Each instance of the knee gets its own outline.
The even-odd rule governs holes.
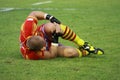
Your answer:
[[[54,29],[56,29],[54,24],[52,23],[46,23],[44,28],[46,33],[52,33],[52,32],[56,30]]]

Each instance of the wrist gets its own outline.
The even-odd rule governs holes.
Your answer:
[[[53,33],[52,36],[52,43],[58,43],[59,38],[57,34],[55,33]]]
[[[53,43],[52,41],[51,45],[54,46],[58,46],[58,43]]]
[[[44,14],[44,19],[48,20],[53,23],[56,22],[54,23],[61,24],[61,23],[58,19],[53,16],[48,14]]]
[[[44,19],[50,20],[54,17],[48,14],[45,14],[44,17]]]

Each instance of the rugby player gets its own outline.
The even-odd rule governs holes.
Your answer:
[[[50,59],[58,57],[65,57],[69,58],[78,57],[86,56],[90,54],[104,54],[104,51],[102,49],[98,48],[96,48],[92,46],[87,42],[86,42],[82,39],[74,32],[67,26],[62,24],[58,19],[53,16],[41,11],[32,11],[25,20],[21,26],[20,35],[19,40],[20,38],[20,50],[23,57],[23,58],[31,60],[39,60]],[[76,48],[69,46],[64,46],[63,44],[59,43],[59,37],[63,38],[63,39],[71,41],[77,44],[78,46],[78,48]],[[38,25],[38,21],[42,21],[40,20],[49,20],[50,22],[44,24]]]

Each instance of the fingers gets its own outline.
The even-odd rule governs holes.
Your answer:
[[[56,29],[56,33],[61,33],[61,30],[60,25],[55,22],[52,24],[54,24]]]

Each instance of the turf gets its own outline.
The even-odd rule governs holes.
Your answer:
[[[38,5],[31,5],[34,3],[48,1],[46,0],[29,0],[24,1],[16,0],[1,0],[0,3],[0,79],[3,80],[120,80],[120,64],[119,60],[120,52],[120,19],[120,1],[118,0],[58,0],[51,0],[51,3],[44,4]],[[105,53],[106,54],[101,56],[97,55],[91,55],[87,57],[77,58],[57,58],[50,60],[40,60],[36,61],[30,60],[24,60],[21,55],[19,49],[19,39],[20,27],[22,23],[30,12],[34,10],[41,10],[45,12],[49,13],[55,16],[60,19],[63,23],[69,26],[74,31],[83,39],[86,41],[90,42],[91,44],[104,49]],[[76,46],[71,42],[65,41],[61,39],[59,40],[65,45]],[[2,11],[6,8],[14,8],[13,10],[7,11]],[[38,24],[44,23],[47,21],[42,21]]]

